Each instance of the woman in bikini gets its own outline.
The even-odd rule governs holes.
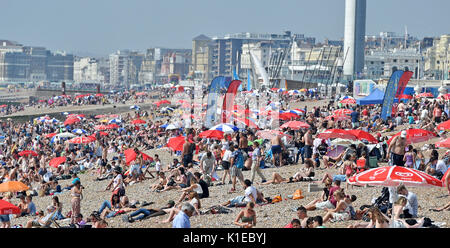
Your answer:
[[[255,204],[253,202],[249,202],[248,204],[247,202],[246,208],[239,213],[234,222],[234,224],[243,228],[251,228],[255,226],[256,226],[256,211],[255,213],[254,208]]]
[[[393,228],[421,228],[424,222],[424,218],[421,218],[420,221],[413,225],[408,224],[405,220],[400,218],[400,215],[403,214],[403,210],[406,205],[408,201],[406,197],[400,197],[394,204],[392,210],[392,219],[390,227]]]
[[[71,190],[71,194],[72,198],[71,202],[72,206],[71,220],[71,224],[76,224],[76,215],[77,217],[79,213],[80,215],[81,206],[81,202],[82,196],[83,198],[81,184],[79,180],[77,180],[74,185],[74,186]]]
[[[414,168],[415,164],[416,164],[415,159],[415,154],[414,154],[412,145],[408,145],[405,149],[406,153],[405,152],[403,161],[405,161],[405,166],[408,168]]]

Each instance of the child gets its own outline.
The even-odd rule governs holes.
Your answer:
[[[415,164],[415,154],[414,154],[412,145],[408,145],[405,149],[406,153],[405,152],[403,161],[405,161],[405,166],[408,168],[413,168]]]

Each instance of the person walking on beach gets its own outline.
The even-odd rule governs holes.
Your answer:
[[[254,182],[255,175],[256,173],[261,177],[262,181],[262,183],[266,182],[266,179],[263,173],[261,172],[260,163],[262,159],[261,150],[259,147],[259,143],[255,141],[254,140],[253,145],[252,159],[251,176],[251,181]]]
[[[83,196],[82,193],[81,182],[77,180],[74,186],[71,190],[71,194],[72,198],[71,202],[72,206],[71,220],[71,224],[76,224],[76,217],[81,211],[81,200]]]
[[[405,161],[404,160],[404,156],[406,151],[405,149],[407,145],[406,140],[407,131],[402,131],[400,136],[398,136],[394,137],[390,144],[388,148],[387,154],[391,154],[390,160],[392,160],[392,165],[397,166],[404,166]]]
[[[305,144],[304,149],[304,153],[305,161],[307,160],[311,160],[313,151],[313,142],[312,131],[312,127],[309,127],[307,131],[304,136],[304,142]]]
[[[276,161],[276,156],[278,156],[278,159],[281,167],[282,161],[282,152],[285,148],[280,136],[278,135],[274,137],[273,137],[271,141],[271,145],[272,145],[271,149],[272,153],[272,157],[273,165],[277,166]]]

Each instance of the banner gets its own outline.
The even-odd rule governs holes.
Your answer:
[[[233,104],[234,106],[234,99],[237,92],[238,88],[241,84],[241,81],[237,80],[233,80],[228,88],[227,92],[225,95],[222,107],[222,123],[227,123],[228,120],[230,120]]]
[[[224,76],[218,76],[213,79],[209,87],[208,92],[207,107],[205,119],[205,126],[208,128],[214,126],[216,117],[217,105],[217,101],[219,97],[221,86],[221,85],[225,83],[226,79]]]
[[[405,71],[401,77],[399,81],[399,83],[396,94],[396,98],[404,93],[404,91],[409,81],[413,74],[413,72],[411,71]]]
[[[391,76],[386,88],[381,112],[381,118],[386,121],[388,116],[390,117],[391,115],[392,107],[399,83],[399,81],[404,72],[405,71],[395,71]]]
[[[251,83],[250,70],[246,71],[248,72],[247,79],[247,91],[251,91]]]

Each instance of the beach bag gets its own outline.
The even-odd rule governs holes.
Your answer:
[[[302,190],[300,189],[298,189],[294,192],[293,197],[292,199],[294,200],[303,199],[304,197],[302,194]]]
[[[282,200],[282,199],[281,195],[279,195],[275,196],[272,200],[272,204],[273,203],[281,202]]]
[[[235,164],[238,169],[240,169],[244,168],[244,158],[242,153],[239,149],[237,152],[237,155]]]

